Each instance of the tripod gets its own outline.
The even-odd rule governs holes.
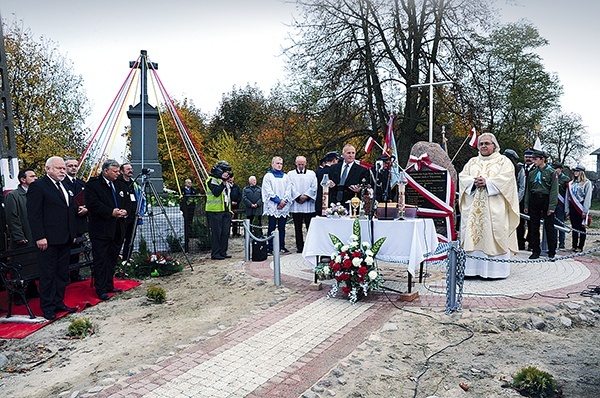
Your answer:
[[[134,227],[131,239],[131,244],[129,249],[129,253],[123,253],[125,258],[129,258],[132,252],[138,228],[138,221],[140,214],[147,214],[150,222],[150,232],[152,239],[153,251],[157,253],[156,242],[156,227],[154,217],[154,213],[152,210],[148,211],[149,201],[146,199],[145,209],[142,209],[142,201],[137,199],[137,204],[134,221]],[[134,180],[135,183],[140,176],[142,180],[141,187],[141,193],[147,198],[154,197],[160,209],[160,214],[164,215],[175,240],[178,237],[175,229],[168,216],[165,208],[158,193],[149,178],[149,173],[144,170]],[[185,250],[181,250],[192,272],[194,270]]]

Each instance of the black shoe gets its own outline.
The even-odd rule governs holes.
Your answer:
[[[77,276],[75,277],[71,277],[70,280],[71,283],[86,281],[88,279],[82,276]]]
[[[232,258],[232,256],[227,254],[226,253],[223,257],[227,259],[228,258]]]
[[[124,291],[122,289],[114,288],[110,288],[112,289],[108,289],[107,292],[112,293],[120,293]]]
[[[529,257],[529,259],[537,259],[541,256],[540,255],[539,253],[534,253],[536,252],[532,253]]]
[[[73,307],[69,307],[63,304],[56,307],[55,311],[59,312],[63,312],[74,313],[77,311],[77,308]]]
[[[280,254],[287,254],[291,252],[288,249],[284,248],[283,247],[280,251]]]
[[[211,256],[211,259],[214,260],[224,260],[225,258],[226,257],[218,256]]]
[[[44,313],[43,317],[48,320],[55,320],[56,318],[56,314],[51,312],[47,312],[49,313]]]
[[[106,293],[101,293],[103,294],[99,294],[98,296],[100,300],[104,300],[105,301],[110,299],[110,296]]]

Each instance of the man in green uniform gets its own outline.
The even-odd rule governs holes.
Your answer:
[[[544,152],[539,150],[535,150],[532,157],[534,164],[534,168],[528,173],[524,204],[524,212],[530,216],[530,229],[528,237],[532,249],[532,253],[529,259],[535,259],[539,258],[541,252],[540,243],[540,227],[541,219],[543,219],[548,245],[548,259],[554,259],[556,252],[557,239],[556,232],[554,228],[554,214],[558,200],[558,177],[554,169],[546,163],[548,155]]]

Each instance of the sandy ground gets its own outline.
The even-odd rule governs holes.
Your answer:
[[[533,365],[554,375],[565,397],[598,397],[600,389],[600,298],[573,296],[552,306],[528,307],[526,303],[516,302],[513,310],[485,311],[466,311],[446,316],[441,309],[411,307],[390,310],[390,317],[380,330],[376,330],[347,357],[341,359],[333,369],[304,393],[304,397],[496,397],[519,396],[517,392],[503,386],[520,368]],[[9,362],[0,372],[0,391],[7,397],[71,397],[92,396],[99,386],[109,386],[183,350],[193,344],[201,344],[244,319],[275,305],[282,296],[292,300],[305,289],[294,287],[276,287],[271,280],[259,280],[245,271],[241,238],[232,241],[232,261],[207,261],[201,256],[193,257],[195,271],[187,269],[177,275],[144,281],[141,286],[82,312],[59,320],[24,339],[0,341],[1,350]],[[95,326],[95,333],[84,339],[69,339],[66,334],[70,320],[87,316]],[[159,285],[167,291],[167,304],[153,304],[145,297],[147,286]],[[546,325],[541,331],[532,326],[532,315],[542,318]],[[287,235],[293,240],[291,229]]]

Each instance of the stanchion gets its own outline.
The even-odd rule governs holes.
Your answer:
[[[250,220],[248,219],[244,219],[246,220],[243,220],[244,233],[245,245],[245,260],[246,262],[250,261],[251,255],[251,243],[250,224]]]
[[[274,281],[276,286],[281,286],[281,280],[280,257],[280,248],[279,237],[280,231],[276,228],[272,233],[271,237],[273,240],[273,257],[274,277]]]
[[[446,314],[454,310],[456,306],[456,286],[457,264],[457,259],[458,241],[449,241],[448,264],[447,282],[446,309]]]

